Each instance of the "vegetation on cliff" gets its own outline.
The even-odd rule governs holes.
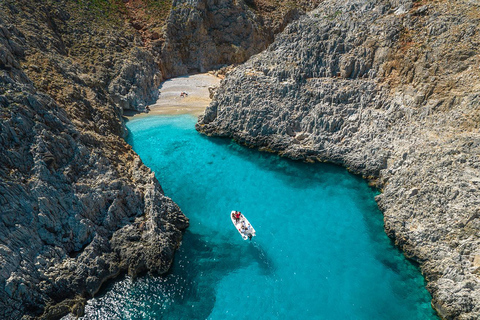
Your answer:
[[[129,24],[120,2],[90,1],[37,1],[6,1],[1,3],[0,31],[1,71],[0,162],[1,242],[0,317],[12,319],[43,314],[46,305],[45,317],[56,318],[71,311],[82,313],[83,300],[96,293],[104,281],[126,271],[133,275],[145,271],[162,273],[167,271],[188,221],[173,202],[165,197],[154,175],[123,140],[122,109],[142,109],[157,98],[161,74],[155,58],[145,47],[139,34]]]
[[[189,223],[174,203],[164,195],[154,175],[124,141],[123,110],[130,109],[142,111],[158,97],[158,85],[162,79],[190,71],[202,70],[197,63],[191,68],[173,68],[166,44],[174,42],[176,33],[169,31],[176,26],[190,26],[190,11],[179,14],[170,7],[183,7],[182,1],[156,0],[65,0],[55,1],[5,0],[0,3],[0,278],[0,318],[43,317],[57,318],[68,312],[82,313],[84,300],[96,293],[104,281],[124,271],[134,275],[144,271],[166,273],[181,238],[181,232]],[[223,51],[197,51],[211,56],[215,63],[206,63],[203,68],[209,69],[215,64],[241,62],[265,47],[248,48],[255,44],[244,40],[252,35],[247,32],[234,39],[223,37],[229,47],[247,52],[240,60],[234,55],[219,58]],[[249,7],[242,1],[199,1],[193,1],[193,7],[217,8],[223,5],[236,8],[236,14],[253,17],[263,10]],[[226,14],[213,21],[205,20],[212,30],[220,30],[234,16]],[[189,37],[188,46],[201,47],[202,37]],[[251,30],[263,27],[263,21],[255,17]],[[181,33],[185,37],[197,30],[186,28]],[[219,33],[210,33],[210,40],[215,43]],[[190,66],[192,56],[179,62]],[[172,53],[183,49],[181,44]]]

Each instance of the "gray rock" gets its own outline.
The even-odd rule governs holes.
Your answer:
[[[251,55],[263,49],[286,24],[320,1],[275,1],[279,8],[270,6],[274,1],[188,0],[175,0],[162,36],[159,32],[164,25],[164,4],[122,3],[103,1],[53,1],[5,0],[0,3],[0,318],[16,319],[36,317],[56,319],[69,312],[81,316],[86,299],[94,295],[105,281],[125,271],[133,276],[141,272],[163,273],[167,271],[188,221],[174,203],[164,195],[153,174],[122,139],[126,134],[122,116],[124,110],[145,111],[147,105],[158,97],[158,84],[163,78],[188,72],[208,70],[218,65],[243,62]]]
[[[197,124],[197,130],[206,134],[231,137],[242,143],[296,159],[333,162],[344,166],[354,173],[362,175],[383,192],[377,198],[378,205],[384,213],[385,231],[405,253],[407,257],[418,261],[433,298],[432,305],[443,319],[478,319],[480,315],[480,279],[475,262],[480,252],[480,228],[478,208],[480,201],[479,132],[480,106],[478,69],[477,62],[480,57],[478,46],[479,16],[470,14],[479,10],[479,5],[468,1],[457,1],[454,5],[428,1],[428,7],[418,7],[413,1],[346,1],[330,0],[323,2],[317,9],[288,26],[264,52],[253,57],[228,75],[216,91],[213,101]]]
[[[182,232],[188,225],[188,220],[172,200],[165,196],[155,176],[123,140],[122,108],[139,110],[154,98],[160,75],[157,63],[148,52],[135,46],[135,39],[120,28],[105,36],[90,10],[69,11],[74,17],[61,10],[75,3],[42,4],[29,1],[5,1],[0,4],[0,283],[0,319],[15,319],[36,317],[56,319],[69,312],[80,316],[86,299],[93,296],[105,281],[125,271],[134,276],[140,272],[165,273],[171,265],[174,253],[181,240]],[[107,44],[96,48],[94,44],[96,40]],[[95,55],[99,58],[90,64],[88,60]],[[82,20],[91,18],[88,25]]]
[[[167,77],[217,69],[225,65],[236,64],[244,62],[251,56],[263,50],[273,41],[274,35],[281,31],[287,24],[301,16],[307,10],[313,8],[321,1],[317,0],[292,2],[288,1],[278,1],[271,7],[264,8],[261,1],[251,0],[174,0],[165,28],[165,41],[162,47],[162,60],[165,73]]]
[[[108,90],[112,97],[115,104],[124,110],[129,110],[146,111],[146,106],[155,103],[159,94],[158,88],[162,80],[162,76],[157,65],[154,61],[154,57],[149,53],[138,48],[134,48],[130,52],[129,57],[123,63],[121,70],[109,84]]]

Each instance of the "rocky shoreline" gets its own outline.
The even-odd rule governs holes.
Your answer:
[[[126,133],[122,118],[124,110],[143,111],[158,98],[158,85],[165,78],[242,62],[267,47],[279,31],[285,30],[268,49],[234,70],[223,83],[196,128],[207,134],[234,137],[238,141],[299,160],[335,162],[361,174],[382,190],[377,202],[385,215],[385,231],[409,257],[419,262],[433,297],[432,305],[444,319],[476,319],[480,317],[480,203],[479,70],[479,5],[471,1],[325,0],[319,8],[292,24],[285,26],[321,1],[298,1],[248,0],[192,0],[157,2],[149,0],[109,1],[54,1],[4,0],[0,7],[0,318],[36,318],[56,319],[67,313],[82,314],[85,300],[96,293],[103,282],[124,272],[134,275],[146,271],[161,273],[167,271],[188,221],[171,199],[165,197],[156,178],[123,139]]]
[[[272,9],[270,0],[238,1],[161,1],[145,0],[79,1],[65,0],[55,1],[5,0],[0,3],[0,307],[0,318],[10,319],[31,318],[56,319],[70,312],[81,316],[85,301],[96,293],[105,281],[125,272],[133,276],[144,272],[165,273],[171,264],[175,250],[180,245],[182,232],[188,225],[188,220],[174,202],[165,196],[156,178],[124,140],[126,133],[122,117],[124,110],[147,111],[146,106],[157,101],[159,82],[170,77],[211,68],[215,65],[241,62],[266,47],[280,27],[298,16],[316,2],[306,1],[292,7],[287,1],[276,1],[282,10]],[[252,33],[245,32],[217,43],[218,33],[226,32],[240,14],[251,29],[262,30],[257,38],[261,46],[249,40]],[[189,28],[196,23],[206,27],[206,38],[193,33],[198,30]],[[207,60],[196,60],[193,55],[182,56],[185,50],[202,54]],[[198,13],[214,12],[216,17],[203,15],[198,21]],[[211,44],[206,51],[204,39]],[[188,37],[188,44],[180,41]],[[248,54],[235,55],[236,51]]]
[[[170,268],[176,247],[181,243],[182,232],[188,225],[188,220],[174,202],[165,196],[156,178],[122,138],[125,133],[121,118],[122,108],[141,110],[158,96],[159,69],[151,54],[136,44],[136,36],[120,25],[115,31],[106,31],[104,24],[115,26],[115,20],[96,18],[94,9],[77,7],[73,2],[37,5],[29,1],[9,1],[1,3],[0,32],[0,177],[1,226],[0,231],[0,319],[32,318],[57,319],[70,312],[81,315],[85,301],[96,293],[105,281],[124,272],[134,276],[142,272],[164,273]]]
[[[406,255],[419,263],[433,298],[432,306],[443,319],[478,319],[480,315],[480,148],[479,45],[480,6],[468,1],[458,1],[454,4],[441,1],[348,1],[326,0],[316,9],[287,27],[268,48],[228,74],[215,94],[214,99],[197,124],[197,130],[208,135],[231,137],[241,143],[292,158],[308,161],[326,161],[343,165],[353,172],[362,175],[383,192],[376,199],[380,208],[384,212],[385,230]]]

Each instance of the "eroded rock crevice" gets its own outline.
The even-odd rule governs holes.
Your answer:
[[[180,0],[174,0],[165,28],[165,41],[162,47],[162,58],[165,68],[165,74],[170,77],[177,75],[207,71],[229,65],[243,63],[251,56],[264,50],[274,40],[274,35],[280,32],[290,22],[298,18],[307,11],[313,9],[321,0],[295,2],[267,0],[194,0],[190,1]]]

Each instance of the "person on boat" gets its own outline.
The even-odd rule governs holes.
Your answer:
[[[241,215],[241,213],[237,211],[235,213],[235,219],[236,223],[238,223],[240,219]]]

